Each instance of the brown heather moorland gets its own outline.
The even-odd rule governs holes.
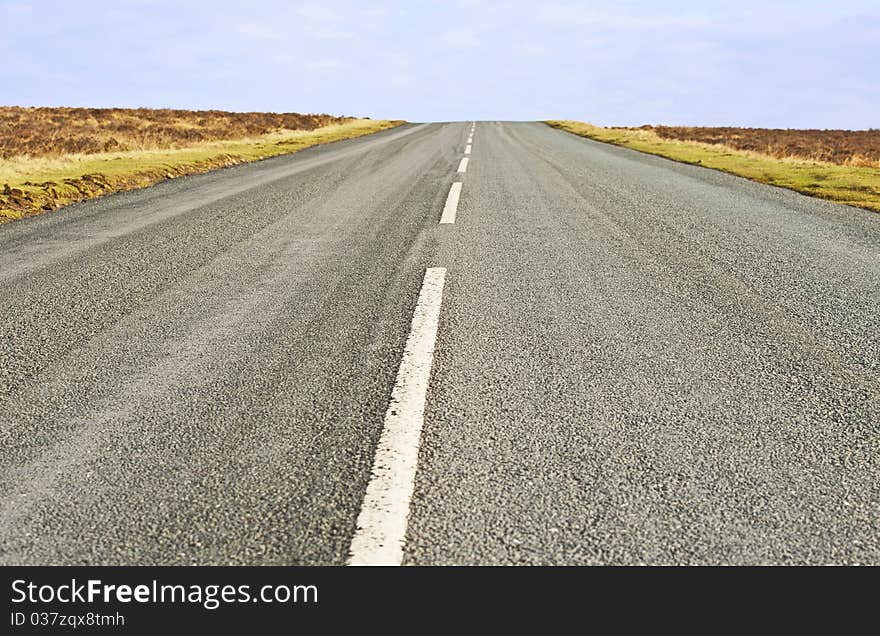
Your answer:
[[[852,131],[848,130],[768,129],[725,127],[690,127],[645,125],[640,130],[651,130],[661,138],[728,146],[737,150],[752,151],[779,159],[792,158],[826,162],[841,165],[861,167],[880,167],[880,129]]]
[[[311,130],[331,124],[339,124],[352,119],[322,114],[306,115],[295,113],[237,113],[213,110],[199,111],[160,109],[13,107],[0,107],[0,159],[19,156],[44,157],[76,154],[180,148],[206,142],[249,138],[283,130]]]
[[[219,111],[188,111],[182,110],[0,107],[0,223],[53,210],[71,203],[115,192],[148,186],[161,181],[298,151],[311,146],[362,136],[399,125],[405,122],[291,113],[238,113]]]
[[[584,122],[551,120],[547,124],[580,136],[683,162],[726,172],[767,184],[790,189],[808,195],[880,212],[880,131],[802,130],[785,130],[730,128],[702,128],[655,126],[602,128]]]

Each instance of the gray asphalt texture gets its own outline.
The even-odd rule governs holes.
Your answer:
[[[467,174],[454,173],[466,143],[468,123],[415,125],[72,206],[56,213],[0,226],[0,564],[341,564],[345,561],[425,267],[448,268],[405,557],[408,564],[645,564],[880,563],[880,215],[580,138],[536,123],[479,122]],[[437,225],[449,187],[457,178],[464,182],[456,225]]]

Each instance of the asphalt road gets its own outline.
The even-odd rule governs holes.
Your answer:
[[[0,227],[0,564],[344,564],[355,534],[426,269],[445,268],[445,278],[403,550],[404,564],[880,563],[880,216],[584,139],[534,123],[478,122],[465,173],[460,170],[470,124],[416,125],[114,196]],[[455,223],[439,223],[452,182],[462,183]]]

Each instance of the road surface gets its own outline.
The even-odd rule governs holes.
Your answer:
[[[0,227],[0,564],[331,564],[388,559],[405,564],[659,564],[880,563],[880,215],[580,138],[536,123],[417,124],[107,198]]]

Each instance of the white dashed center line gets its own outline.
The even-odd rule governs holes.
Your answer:
[[[471,154],[472,146],[471,144],[467,144],[465,150],[464,154],[466,155],[470,155]]]
[[[350,549],[349,565],[401,565],[410,503],[413,494],[426,399],[439,320],[446,268],[428,268],[425,274],[389,405],[385,415],[384,424],[374,459],[371,476],[357,522],[357,527]]]
[[[440,222],[442,224],[451,224],[455,223],[456,215],[462,186],[462,182],[454,182],[451,187],[444,207]]]
[[[465,173],[467,170],[468,163],[469,159],[467,157],[463,157],[465,158],[462,158],[458,168],[457,172],[461,173]]]

